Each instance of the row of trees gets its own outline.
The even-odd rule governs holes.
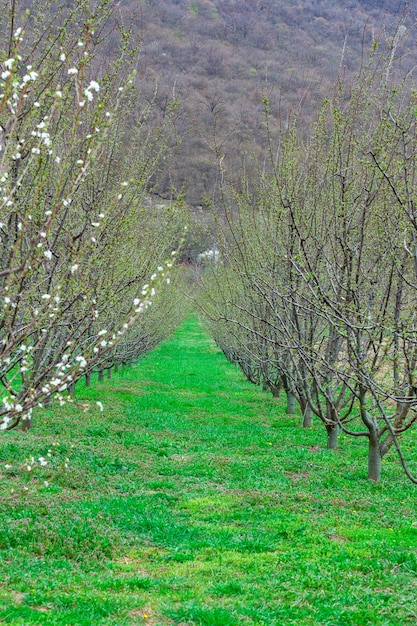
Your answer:
[[[368,477],[379,481],[382,458],[395,446],[408,477],[416,482],[406,464],[400,445],[401,436],[417,421],[417,223],[416,186],[417,180],[416,93],[410,72],[401,78],[395,63],[403,32],[401,27],[385,54],[375,45],[370,60],[352,84],[338,82],[331,97],[325,101],[307,143],[298,138],[296,120],[283,134],[278,144],[270,144],[270,174],[261,174],[254,186],[242,180],[239,193],[223,185],[225,217],[217,241],[223,261],[203,274],[201,304],[216,340],[230,359],[239,362],[249,379],[265,384],[276,396],[283,386],[288,396],[288,413],[292,412],[295,398],[300,405],[307,427],[313,414],[325,427],[329,448],[336,448],[339,431],[368,441]],[[264,100],[267,125],[271,107],[266,96]],[[220,170],[220,178],[225,179],[228,173]]]
[[[137,358],[172,328],[159,323],[170,311],[181,316],[172,296],[162,298],[172,261],[171,253],[179,244],[184,216],[180,205],[151,209],[143,203],[144,193],[166,152],[165,137],[170,120],[169,110],[162,124],[154,121],[152,100],[137,112],[132,67],[136,52],[130,45],[128,33],[116,22],[111,2],[77,0],[71,3],[45,3],[44,13],[38,4],[31,14],[23,14],[15,2],[1,16],[2,41],[7,45],[0,53],[0,287],[1,299],[0,322],[0,429],[12,429],[20,423],[29,428],[33,409],[54,397],[63,403],[69,398],[65,392],[85,373]],[[117,36],[118,52],[110,62],[98,54],[108,35]]]

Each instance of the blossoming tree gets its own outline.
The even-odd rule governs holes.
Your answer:
[[[151,103],[138,121],[132,120],[132,75],[124,68],[129,52],[124,33],[120,37],[120,57],[106,68],[98,66],[94,55],[106,25],[111,17],[111,2],[98,2],[93,12],[87,2],[78,0],[64,17],[56,16],[51,8],[51,22],[44,26],[43,36],[38,28],[35,15],[20,19],[14,4],[8,19],[8,49],[0,63],[0,363],[1,400],[0,409],[0,430],[31,425],[32,410],[54,396],[63,404],[69,397],[64,391],[84,373],[102,361],[117,345],[151,303],[159,284],[172,264],[171,251],[178,240],[179,220],[170,215],[151,219],[144,208],[142,195],[163,151],[163,128],[152,128],[149,119]]]

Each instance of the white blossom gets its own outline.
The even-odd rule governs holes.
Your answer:
[[[80,368],[85,369],[87,366],[87,362],[83,355],[79,355],[76,357],[76,361],[80,362],[79,363]]]
[[[31,81],[36,81],[37,77],[38,79],[38,75],[35,71],[31,71],[30,73],[25,75],[22,80],[23,80],[24,85],[25,84]]]

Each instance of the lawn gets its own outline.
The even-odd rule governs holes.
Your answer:
[[[196,317],[191,317],[171,338],[136,365],[88,389],[79,383],[77,400],[104,403],[104,414],[96,408],[84,413],[69,405],[37,412],[31,432],[14,431],[0,435],[0,623],[19,625],[212,625],[393,625],[417,623],[417,487],[407,481],[394,454],[384,460],[383,479],[378,485],[366,480],[366,450],[364,441],[341,438],[339,451],[325,450],[325,431],[318,423],[310,430],[300,429],[300,416],[285,416],[285,399],[277,400],[244,380],[203,331]],[[417,464],[412,438],[407,445]]]

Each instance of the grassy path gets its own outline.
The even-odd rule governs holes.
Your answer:
[[[299,417],[286,417],[282,404],[243,380],[204,333],[195,318],[189,318],[172,339],[147,356],[139,365],[89,389],[79,386],[78,398],[105,403],[106,411],[83,413],[67,407],[42,412],[30,433],[10,432],[0,438],[0,623],[19,625],[215,625],[382,625],[415,624],[417,620],[417,490],[402,477],[394,457],[386,463],[384,480],[377,486],[366,482],[363,442],[344,441],[336,454],[323,449],[324,435],[319,426],[307,432],[299,428]],[[47,455],[52,450],[51,462],[44,468],[36,460]]]

